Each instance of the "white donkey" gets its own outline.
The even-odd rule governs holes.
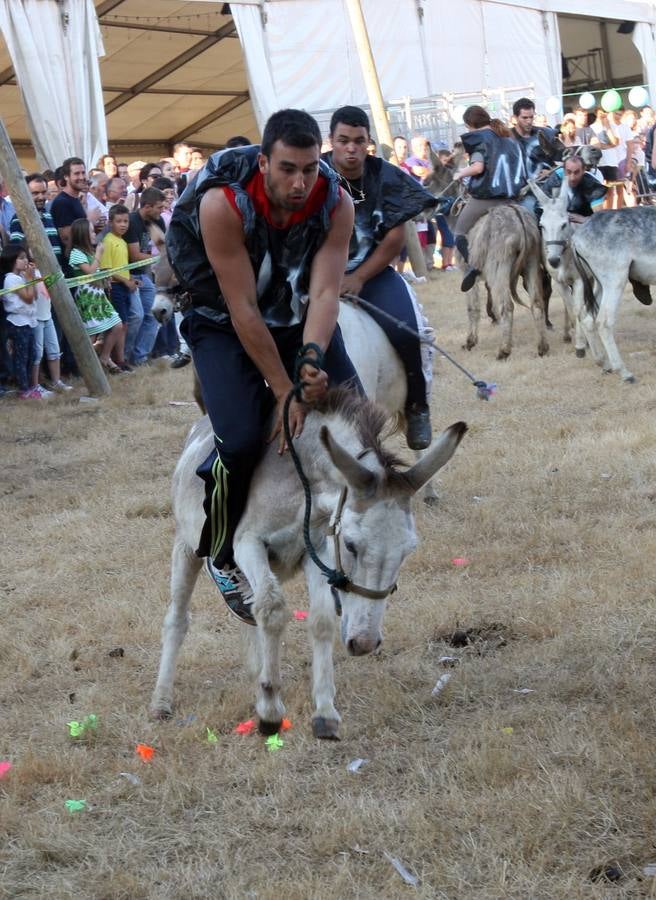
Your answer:
[[[644,305],[650,305],[652,301],[648,285],[656,283],[656,207],[641,206],[595,213],[572,237],[572,246],[581,277],[584,309],[582,320],[592,353],[606,371],[618,372],[625,381],[634,382],[635,378],[623,362],[615,342],[614,331],[619,305],[628,280],[631,284],[635,295]],[[591,343],[586,323],[593,316],[595,334]]]
[[[565,188],[556,200],[549,200],[543,192],[532,186],[545,212],[541,224],[544,239],[548,231],[551,236],[549,251],[555,260],[559,241],[566,241],[565,281],[571,286],[571,292],[562,294],[577,328],[576,341],[577,355],[584,355],[585,346],[583,332],[596,362],[608,372],[618,372],[626,382],[634,382],[635,378],[625,365],[619,353],[614,336],[618,310],[627,281],[631,283],[635,295],[645,306],[652,303],[648,285],[656,282],[656,208],[644,206],[594,213],[586,222],[572,230],[568,217]]]
[[[579,309],[581,295],[574,296],[574,287],[581,289],[580,278],[570,244],[575,229],[579,227],[570,222],[567,209],[568,201],[568,188],[567,183],[564,178],[558,197],[550,198],[534,181],[528,184],[542,210],[540,225],[542,240],[543,262],[549,274],[555,282],[563,301],[565,309],[564,340],[568,343],[571,339],[571,330],[574,326],[576,356],[581,358],[585,356],[586,340]]]
[[[342,607],[340,635],[350,655],[371,654],[382,642],[382,625],[387,595],[394,589],[403,561],[415,547],[417,539],[411,507],[412,496],[450,459],[467,429],[462,421],[445,430],[414,466],[404,471],[384,448],[380,437],[387,416],[379,407],[347,390],[332,391],[320,408],[309,413],[301,437],[294,443],[312,491],[311,539],[320,557],[328,566],[343,570],[349,584],[338,592]],[[310,599],[309,623],[313,646],[313,731],[318,738],[337,739],[340,717],[334,705],[333,643],[337,620],[335,591],[306,552],[303,536],[303,492],[289,452],[280,457],[272,443],[255,473],[245,512],[235,534],[234,555],[254,590],[254,615],[258,626],[255,634],[259,651],[256,706],[261,733],[276,733],[285,711],[281,695],[280,655],[283,632],[289,616],[280,584],[303,567]],[[171,601],[163,626],[161,663],[151,705],[152,714],[159,719],[171,716],[176,656],[188,628],[190,598],[202,562],[194,554],[202,526],[203,484],[194,471],[214,446],[210,422],[205,416],[192,428],[173,477],[173,503],[176,531],[172,556]],[[355,311],[364,326],[378,327],[363,312]]]

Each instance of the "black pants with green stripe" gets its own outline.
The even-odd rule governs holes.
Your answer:
[[[197,470],[206,487],[204,504],[205,520],[197,553],[201,557],[211,557],[218,568],[232,563],[234,533],[245,507],[252,475],[266,445],[267,430],[275,401],[261,374],[246,352],[230,323],[220,324],[192,310],[182,323],[181,331],[189,346],[200,383],[202,395],[215,434],[215,449]],[[325,355],[325,366],[331,386],[352,382],[356,389],[363,391],[358,376],[346,352],[338,325]],[[292,379],[296,356],[303,343],[303,325],[270,330],[283,363]]]

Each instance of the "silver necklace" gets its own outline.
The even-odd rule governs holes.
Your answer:
[[[363,176],[359,177],[360,187],[356,185],[350,180],[340,173],[338,173],[341,182],[346,188],[352,199],[354,206],[356,206],[365,201],[366,195],[363,186]]]

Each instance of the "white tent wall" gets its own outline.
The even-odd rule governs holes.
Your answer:
[[[414,0],[401,0],[393,5],[373,0],[361,1],[384,98],[421,97],[452,91],[478,93],[486,89],[533,84],[536,97],[540,100],[561,91],[560,45],[554,14],[473,0],[459,0],[457,16],[449,0],[424,5],[421,20]],[[304,108],[316,114],[346,104],[367,105],[367,96],[343,0],[324,0],[300,4],[299,0],[269,0],[265,5],[233,2],[231,9],[245,54],[253,96],[257,96],[256,113],[260,128],[274,109],[290,106]],[[422,42],[427,48],[426,57],[422,56]],[[263,85],[263,91],[253,90],[254,85]]]
[[[38,160],[44,166],[53,168],[68,156],[81,156],[89,166],[107,149],[107,138],[98,57],[104,52],[93,0],[0,0],[0,27],[10,54],[29,121],[32,138]]]
[[[649,94],[651,105],[656,105],[656,25],[652,23],[641,22],[637,22],[633,34],[632,39],[642,58],[645,80]]]

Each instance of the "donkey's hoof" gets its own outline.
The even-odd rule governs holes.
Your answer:
[[[497,354],[496,358],[501,361],[503,360],[507,360],[510,356],[512,351],[508,350],[500,349]]]
[[[625,383],[629,383],[632,384],[636,383],[637,380],[635,376],[631,374],[630,374],[623,379]]]
[[[549,347],[548,343],[543,343],[545,344],[540,344],[538,347],[538,354],[541,358],[542,357],[549,354]]]
[[[258,732],[262,735],[268,737],[278,733],[281,729],[282,723],[281,721],[267,721],[260,719],[258,722]]]
[[[578,346],[575,350],[575,354],[577,358],[585,358],[586,354],[586,352],[585,348],[578,348]]]
[[[314,736],[319,739],[328,740],[339,741],[340,739],[338,732],[339,728],[339,722],[334,719],[328,719],[320,716],[312,719],[312,727]]]
[[[431,508],[436,507],[439,503],[439,497],[435,494],[428,494],[423,497],[423,502],[426,506]]]
[[[477,341],[471,338],[468,338],[464,344],[462,345],[462,349],[469,351],[470,351],[476,346],[477,342]]]
[[[149,719],[152,721],[167,721],[171,719],[173,711],[172,710],[172,705],[169,704],[158,707],[154,707],[149,710]]]
[[[570,334],[564,333],[563,336],[563,342],[566,343],[570,343],[572,342],[572,338]]]

